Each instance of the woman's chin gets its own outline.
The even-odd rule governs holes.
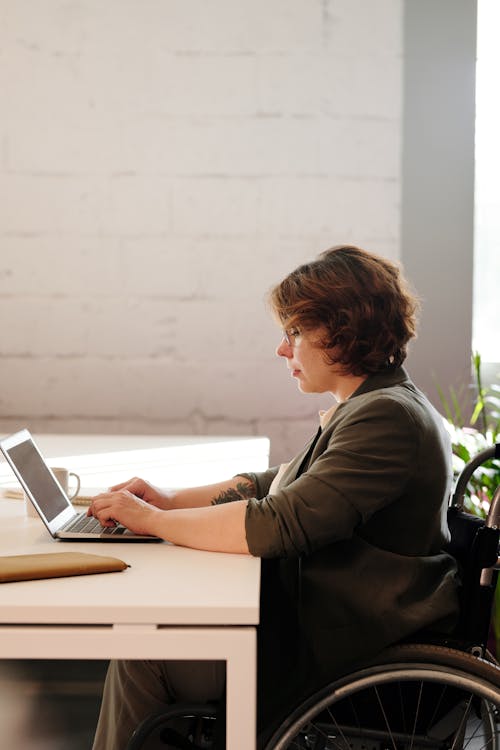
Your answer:
[[[303,382],[299,380],[297,384],[298,388],[298,390],[302,393],[306,394],[313,393],[314,391],[308,384]]]

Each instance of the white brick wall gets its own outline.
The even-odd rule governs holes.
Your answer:
[[[335,243],[354,242],[396,258],[399,253],[402,30],[402,0],[72,0],[0,0],[0,431],[5,432],[27,425],[38,431],[266,434],[272,436],[273,461],[285,460],[314,429],[315,412],[329,400],[301,396],[273,352],[279,335],[264,303],[266,290],[296,265]]]

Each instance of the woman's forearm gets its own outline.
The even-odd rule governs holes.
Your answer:
[[[247,501],[242,500],[215,506],[190,508],[159,512],[156,515],[154,527],[151,528],[151,532],[177,545],[203,550],[244,554],[249,554],[245,531],[245,517]]]
[[[215,505],[175,509],[163,509],[138,497],[125,488],[95,496],[87,514],[98,518],[103,526],[113,526],[117,521],[136,533],[158,536],[177,545],[211,551],[249,554],[246,538],[245,520],[248,500],[244,499]]]

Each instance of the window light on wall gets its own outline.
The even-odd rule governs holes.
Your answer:
[[[500,338],[498,331],[500,276],[500,190],[499,186],[500,164],[500,98],[497,93],[500,74],[500,48],[498,41],[500,30],[500,3],[496,0],[478,0],[478,21],[476,89],[475,197],[474,284],[473,326],[473,350],[480,352],[483,363],[500,363]]]

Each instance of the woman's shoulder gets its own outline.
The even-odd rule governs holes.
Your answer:
[[[333,431],[342,425],[373,422],[381,424],[390,423],[395,431],[400,426],[404,429],[414,429],[419,430],[429,424],[436,425],[442,420],[437,412],[422,392],[414,385],[410,379],[406,379],[401,382],[366,390],[359,392],[339,406],[329,423],[328,427]]]

